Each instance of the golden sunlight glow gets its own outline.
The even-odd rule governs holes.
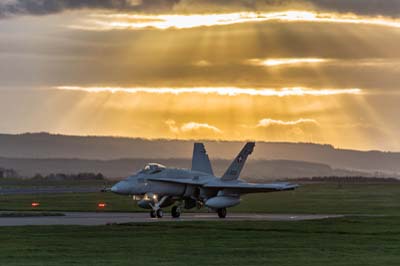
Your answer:
[[[291,88],[273,89],[267,88],[261,89],[230,87],[203,87],[181,88],[132,88],[110,87],[87,87],[65,86],[60,86],[55,88],[60,90],[81,91],[90,92],[92,93],[101,92],[118,93],[116,92],[133,93],[142,93],[165,94],[171,94],[175,95],[192,93],[201,94],[213,94],[225,96],[238,96],[242,95],[255,96],[276,96],[280,97],[289,96],[322,96],[346,94],[361,94],[362,90],[358,88],[336,89],[314,89],[298,87]]]
[[[268,127],[272,125],[289,126],[293,126],[301,124],[313,124],[317,125],[319,123],[314,119],[304,118],[296,119],[298,120],[289,121],[277,120],[275,119],[265,118],[263,119],[262,119],[258,122],[257,127]]]
[[[199,27],[204,27],[223,25],[229,25],[241,23],[273,21],[294,22],[310,22],[364,24],[391,27],[400,27],[400,20],[383,17],[373,17],[359,16],[351,14],[325,13],[320,13],[309,11],[285,11],[283,12],[242,12],[234,13],[212,14],[173,15],[152,15],[130,14],[94,14],[77,25],[71,25],[68,27],[77,29],[88,30],[138,29],[148,28],[163,29],[173,28],[180,29]]]
[[[249,60],[250,64],[266,66],[272,67],[273,66],[287,65],[308,64],[313,64],[326,62],[330,61],[329,59],[317,58],[276,58],[272,59],[265,59],[267,60],[253,59]]]
[[[168,127],[170,131],[176,134],[187,133],[192,133],[197,131],[199,133],[206,131],[206,133],[211,133],[220,134],[223,132],[218,127],[205,123],[191,122],[185,123],[180,126],[178,126],[175,120],[170,119],[166,121],[165,122],[165,123]]]

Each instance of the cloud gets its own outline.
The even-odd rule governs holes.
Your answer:
[[[321,138],[319,123],[316,120],[307,118],[300,118],[296,120],[279,120],[268,118],[260,119],[258,123],[254,128],[260,132],[262,138],[267,139],[273,141],[291,141],[295,140],[307,142],[314,142],[322,139]]]
[[[268,59],[251,59],[246,62],[249,64],[259,66],[264,66],[271,67],[285,65],[295,65],[312,64],[316,64],[323,63],[331,61],[330,59],[318,58],[270,58]]]
[[[171,132],[175,134],[180,136],[193,137],[206,137],[218,135],[222,134],[222,130],[221,130],[215,126],[206,123],[190,122],[184,123],[179,126],[177,125],[176,121],[170,119],[166,121],[165,122]]]
[[[276,11],[292,9],[313,10],[325,10],[339,12],[378,16],[379,15],[397,17],[400,15],[400,1],[396,0],[323,0],[222,0],[218,1],[212,0],[84,0],[80,1],[76,0],[3,0],[0,4],[0,17],[10,15],[43,15],[61,12],[65,10],[82,9],[101,9],[118,10],[139,12],[155,14],[160,13],[216,13],[244,11]]]
[[[223,132],[218,128],[214,126],[204,123],[188,122],[190,123],[186,123],[181,126],[181,131],[184,132],[188,132],[201,130],[205,130],[210,131],[214,133],[218,133],[219,134]]]
[[[224,96],[241,96],[241,95],[270,97],[273,96],[281,97],[290,96],[323,96],[347,94],[351,94],[356,95],[361,94],[362,90],[357,88],[341,89],[315,89],[296,87],[292,88],[272,89],[267,88],[265,89],[243,88],[233,87],[205,87],[177,88],[131,88],[109,87],[86,87],[64,86],[55,87],[59,90],[80,91],[95,93],[103,92],[116,93],[120,92],[129,93],[142,93],[165,94],[171,94],[176,95],[192,93],[197,94],[214,94]]]
[[[69,25],[69,28],[84,30],[94,30],[98,31],[117,30],[136,30],[149,28],[163,30],[172,28],[177,29],[186,29],[198,27],[203,27],[222,26],[246,23],[265,22],[269,21],[294,22],[328,23],[335,24],[360,24],[399,28],[400,26],[400,21],[394,19],[359,16],[352,14],[326,13],[306,11],[295,11],[268,12],[243,12],[210,14],[164,14],[154,15],[132,14],[94,14],[76,24]]]
[[[269,118],[264,118],[259,121],[256,127],[262,127],[277,126],[275,125],[282,126],[292,126],[308,124],[316,125],[318,124],[316,120],[312,119],[305,118],[301,118],[296,120],[290,121],[277,120]]]
[[[205,60],[200,60],[198,61],[193,63],[194,66],[201,67],[206,67],[212,65],[209,61]]]
[[[320,9],[325,9],[337,12],[360,14],[361,15],[370,15],[377,16],[381,15],[385,16],[398,17],[400,16],[400,0],[337,0],[308,0],[309,3],[311,3]]]
[[[296,0],[285,0],[275,1],[267,0],[263,1],[247,0],[220,1],[204,0],[125,0],[48,0],[3,0],[0,4],[0,17],[10,15],[44,15],[62,12],[63,10],[85,9],[83,8],[117,10],[142,12],[155,14],[160,13],[174,13],[213,12],[211,13],[233,10],[257,10],[261,8],[269,8],[286,6],[304,2]]]
[[[7,0],[7,1],[0,3],[0,17],[12,15],[44,15],[62,12],[62,11],[67,10],[82,9],[86,8],[93,9],[127,10],[152,10],[156,12],[160,9],[170,9],[178,1],[174,0],[81,0],[16,0]]]

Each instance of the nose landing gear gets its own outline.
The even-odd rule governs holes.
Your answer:
[[[163,212],[162,209],[158,209],[157,211],[152,210],[150,213],[150,217],[153,218],[157,218],[155,217],[160,218],[164,217],[163,216]]]
[[[159,202],[156,198],[155,200],[156,202],[153,204],[150,203],[149,205],[151,206],[152,210],[150,212],[150,217],[153,218],[162,218],[163,216],[163,212],[161,208],[160,207],[168,197],[167,196],[163,196]]]

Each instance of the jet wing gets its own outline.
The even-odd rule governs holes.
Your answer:
[[[177,179],[173,178],[162,178],[159,177],[155,178],[146,178],[147,180],[154,181],[164,182],[181,184],[200,185],[200,186],[205,184],[208,181],[202,181],[197,178],[181,178]]]
[[[223,189],[230,189],[239,191],[241,193],[247,193],[268,192],[283,191],[296,189],[300,185],[288,183],[281,183],[259,184],[254,183],[236,182],[214,182],[212,183],[208,183],[202,186],[206,188]]]
[[[269,192],[282,191],[289,190],[293,190],[299,186],[297,184],[283,183],[258,184],[253,183],[237,182],[231,182],[223,181],[211,182],[207,180],[202,180],[195,178],[178,178],[180,179],[172,178],[166,178],[159,177],[155,178],[147,178],[147,180],[161,182],[165,182],[179,184],[184,184],[201,186],[205,188],[216,189],[220,190],[223,189],[230,189],[238,191],[241,193],[246,193]]]

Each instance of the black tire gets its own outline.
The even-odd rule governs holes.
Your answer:
[[[181,213],[181,211],[179,207],[177,206],[173,206],[171,210],[171,214],[173,218],[179,218]]]
[[[155,218],[156,216],[156,215],[155,211],[151,210],[153,211],[150,211],[150,216],[151,218]]]
[[[225,218],[227,213],[227,212],[226,208],[221,208],[217,210],[217,211],[219,218]]]
[[[163,213],[162,209],[158,209],[156,212],[156,214],[158,218],[162,218],[163,217]]]

